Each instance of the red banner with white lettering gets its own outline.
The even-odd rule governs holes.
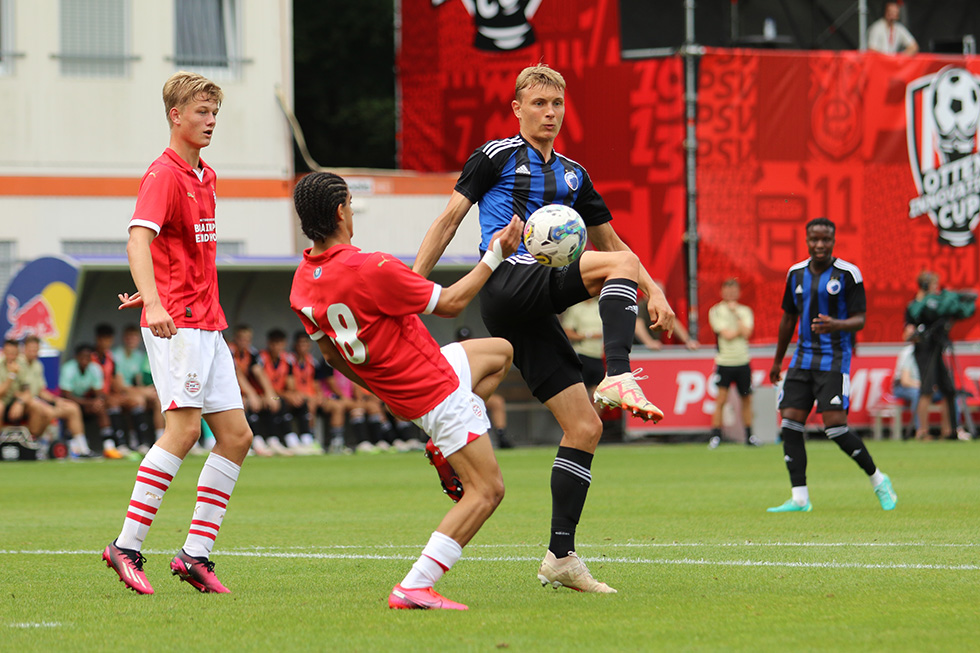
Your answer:
[[[717,391],[713,378],[715,367],[712,352],[665,351],[649,353],[634,352],[634,366],[642,367],[648,377],[638,381],[646,396],[664,411],[665,418],[654,426],[630,415],[627,420],[627,432],[634,437],[650,433],[709,432]],[[848,415],[848,425],[860,428],[870,426],[873,419],[873,410],[895,402],[891,396],[892,379],[900,346],[866,345],[859,348],[852,362],[850,376],[850,407]],[[955,359],[948,361],[954,371],[957,385],[974,393],[980,390],[980,354],[974,346],[955,353]],[[773,357],[773,348],[753,348],[751,355],[753,387],[771,387],[767,378]],[[770,393],[768,405],[753,405],[757,416],[763,411],[776,412],[776,397]],[[815,410],[810,415],[808,422],[815,425],[822,424]],[[789,354],[783,362],[783,373],[787,369],[790,358]],[[975,413],[979,404],[970,401],[971,410]]]
[[[544,62],[562,73],[567,83],[565,120],[555,149],[584,165],[613,213],[616,232],[638,255],[654,278],[664,281],[667,295],[678,314],[686,313],[687,293],[683,239],[686,217],[683,150],[684,112],[682,66],[679,57],[624,62],[620,56],[618,0],[482,0],[476,3],[459,0],[401,0],[400,47],[397,56],[400,108],[399,154],[401,168],[419,171],[458,171],[472,152],[487,140],[512,136],[519,131],[511,106],[516,75],[526,66]]]
[[[781,312],[780,305],[788,267],[807,258],[804,224],[812,218],[826,216],[837,224],[835,254],[861,268],[867,295],[867,324],[858,341],[893,342],[901,340],[904,309],[916,292],[916,276],[925,268],[938,273],[945,288],[976,289],[980,286],[980,245],[976,242],[980,214],[980,157],[976,130],[980,116],[980,61],[975,57],[889,56],[871,52],[811,52],[777,53],[742,50],[710,50],[700,61],[698,91],[698,192],[700,325],[707,325],[707,310],[719,300],[719,286],[728,277],[738,277],[743,287],[742,301],[755,309],[756,327],[754,342],[775,342]],[[953,339],[980,339],[980,316],[955,324]]]

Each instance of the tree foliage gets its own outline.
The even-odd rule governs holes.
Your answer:
[[[390,0],[294,0],[294,110],[303,130],[311,156],[324,167],[395,167],[395,134],[394,3]],[[307,168],[297,152],[296,169],[301,172]]]

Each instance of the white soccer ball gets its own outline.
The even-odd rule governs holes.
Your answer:
[[[523,243],[528,252],[541,264],[551,267],[564,267],[576,261],[584,250],[587,242],[586,226],[580,215],[571,207],[559,204],[550,204],[538,209],[527,219],[523,233]]]
[[[941,73],[934,82],[934,115],[940,135],[948,139],[963,141],[970,141],[976,133],[980,116],[980,85],[968,70],[957,68],[950,68]]]

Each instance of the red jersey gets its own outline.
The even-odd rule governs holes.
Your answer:
[[[415,419],[430,411],[458,387],[460,380],[419,318],[418,313],[431,313],[438,301],[441,287],[413,272],[397,258],[381,253],[364,253],[352,245],[336,245],[316,257],[307,249],[293,279],[290,303],[314,341],[327,335],[351,367],[395,414],[408,419]]]
[[[216,263],[215,196],[215,172],[202,159],[198,171],[203,173],[200,179],[194,169],[168,147],[149,168],[141,180],[135,211],[128,227],[138,226],[150,228],[157,234],[151,244],[156,286],[163,306],[174,320],[178,328],[195,328],[212,331],[227,329],[226,318],[219,304]],[[147,326],[144,309],[140,326]]]

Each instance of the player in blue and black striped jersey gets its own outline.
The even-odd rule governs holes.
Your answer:
[[[777,346],[769,378],[775,385],[782,379],[781,366],[794,330],[799,339],[779,397],[784,456],[792,487],[792,498],[780,506],[769,508],[769,512],[808,512],[812,510],[806,479],[806,453],[804,437],[804,424],[815,402],[823,420],[826,434],[867,473],[883,510],[893,510],[897,499],[888,476],[879,471],[861,440],[847,428],[850,385],[849,369],[854,347],[855,333],[865,326],[866,301],[862,275],[857,266],[833,256],[836,227],[828,218],[817,218],[806,224],[806,241],[810,257],[789,269],[782,303],[783,315],[779,325]]]
[[[556,316],[568,307],[598,295],[607,375],[595,390],[594,400],[627,409],[649,420],[658,421],[664,414],[645,398],[631,369],[629,358],[636,321],[638,288],[648,296],[652,327],[672,332],[675,316],[659,287],[610,225],[612,215],[582,165],[553,151],[565,112],[565,82],[559,73],[544,65],[528,67],[517,76],[512,108],[521,128],[517,136],[489,142],[477,149],[466,162],[447,207],[430,228],[420,248],[414,270],[428,276],[471,207],[478,202],[483,258],[496,269],[480,294],[482,316],[491,335],[505,338],[514,346],[514,361],[535,397],[553,413],[564,432],[551,473],[552,508],[551,539],[537,578],[544,584],[563,585],[585,592],[614,593],[608,585],[596,581],[574,553],[574,536],[591,481],[591,463],[603,428],[583,383],[580,362]],[[595,251],[587,251],[574,263],[561,269],[539,265],[523,247],[504,261],[488,250],[491,235],[516,217],[525,221],[534,211],[550,203],[571,206],[582,216]]]

